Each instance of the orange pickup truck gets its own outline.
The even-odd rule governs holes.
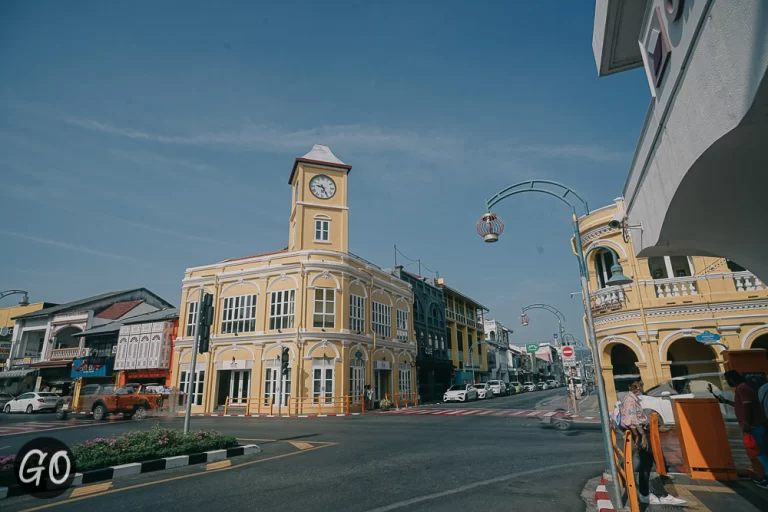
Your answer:
[[[142,384],[127,384],[117,389],[112,385],[91,384],[83,387],[80,392],[77,406],[73,407],[69,400],[57,407],[56,412],[57,419],[65,419],[69,413],[92,413],[95,420],[99,421],[104,419],[110,414],[122,414],[125,419],[133,418],[142,419],[150,412],[162,409],[162,395],[154,393],[147,393]]]

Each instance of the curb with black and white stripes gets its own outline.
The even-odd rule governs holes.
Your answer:
[[[117,479],[129,476],[183,467],[198,464],[215,462],[239,456],[256,454],[261,452],[260,446],[253,444],[249,444],[226,449],[209,451],[195,454],[163,458],[139,463],[125,464],[76,474],[71,487]],[[0,499],[22,495],[20,487],[0,487]]]
[[[607,481],[604,476],[601,480],[600,485],[598,485],[595,494],[595,500],[597,507],[598,512],[609,512],[615,510],[605,485]]]

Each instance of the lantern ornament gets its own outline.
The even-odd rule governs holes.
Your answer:
[[[493,243],[498,241],[499,236],[503,233],[504,227],[503,221],[493,213],[489,212],[484,214],[478,222],[476,228],[478,234],[483,238],[486,243]]]
[[[527,314],[526,313],[522,313],[520,316],[520,320],[522,325],[525,326],[529,325],[529,318]]]

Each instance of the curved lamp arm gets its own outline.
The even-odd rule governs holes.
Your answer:
[[[558,317],[559,322],[565,323],[565,318],[563,314],[558,310],[552,306],[545,304],[532,304],[522,308],[522,314],[532,309],[543,309],[548,311],[552,313]]]

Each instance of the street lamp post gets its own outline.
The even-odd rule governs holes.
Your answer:
[[[473,360],[473,350],[475,346],[477,346],[488,343],[484,340],[480,340],[470,345],[469,350],[469,361],[472,368],[473,385],[475,382],[475,370]]]
[[[541,309],[549,312],[556,316],[558,321],[558,343],[562,343],[564,335],[564,330],[565,316],[556,308],[548,304],[537,303],[526,306],[522,308],[521,321],[524,320],[522,325],[527,326],[529,323],[529,319],[527,314],[527,311],[534,309]]]
[[[504,225],[500,218],[490,211],[493,206],[503,200],[514,195],[527,192],[537,192],[555,197],[570,207],[572,215],[571,220],[579,269],[584,308],[587,321],[588,339],[595,364],[600,364],[592,314],[589,299],[588,270],[581,240],[577,212],[577,203],[589,214],[589,209],[586,199],[565,185],[550,180],[527,180],[503,189],[486,201],[486,212],[477,223],[477,232],[488,243],[497,242]],[[612,489],[617,505],[622,503],[621,494],[618,489],[617,471],[609,435],[611,426],[609,420],[607,401],[602,371],[595,371],[598,382],[598,400],[600,411],[603,441],[606,460],[613,483]],[[623,274],[623,270],[615,254],[614,259],[615,264],[611,268],[612,276],[606,284],[611,285],[623,285],[633,282]]]

